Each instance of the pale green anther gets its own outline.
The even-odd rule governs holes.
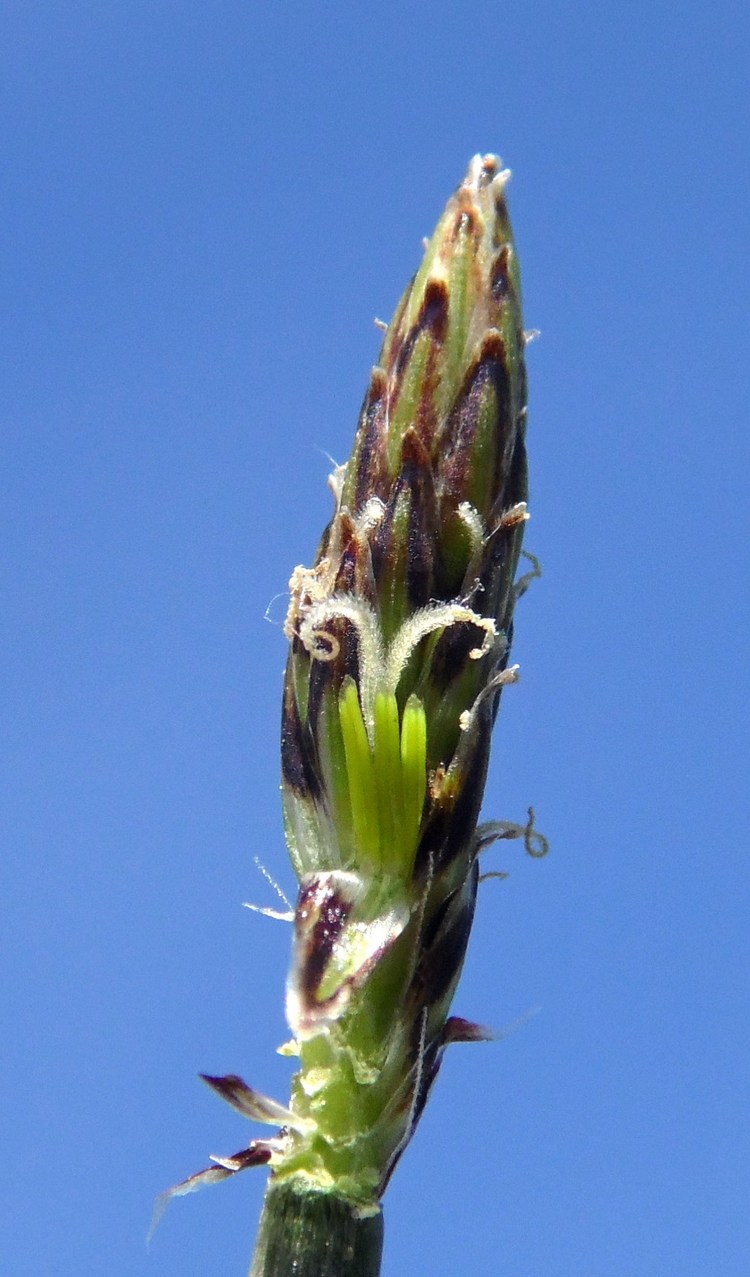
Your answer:
[[[355,837],[358,853],[378,865],[380,843],[377,799],[374,781],[374,769],[369,740],[362,715],[357,687],[352,678],[343,680],[339,701],[339,711],[346,761]]]
[[[398,873],[400,869],[401,849],[400,842],[404,836],[398,705],[394,693],[377,692],[375,700],[374,744],[374,757],[378,807],[380,820],[381,856],[384,869]]]
[[[330,805],[343,865],[350,863],[354,853],[355,844],[350,790],[338,699],[333,689],[327,689],[321,699],[319,714],[320,731],[318,744],[321,767],[330,796]]]
[[[414,843],[412,857],[415,849],[424,806],[426,787],[427,729],[424,706],[416,695],[412,694],[408,699],[403,712],[401,731],[401,762],[405,815],[404,828],[412,832]]]
[[[423,704],[414,693],[409,697],[400,723],[397,698],[394,693],[380,691],[375,694],[371,740],[364,722],[357,688],[353,678],[343,679],[339,699],[339,714],[347,772],[347,782],[353,822],[353,832],[357,862],[364,857],[388,874],[408,880],[413,866],[426,790],[426,718]]]

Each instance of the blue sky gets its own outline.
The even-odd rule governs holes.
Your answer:
[[[254,855],[292,892],[281,831],[277,743],[284,642],[279,623],[291,568],[310,559],[329,510],[327,453],[344,460],[379,339],[372,317],[388,317],[446,200],[474,151],[497,150],[514,171],[510,202],[522,261],[527,325],[543,331],[530,350],[532,502],[527,541],[546,571],[521,605],[514,652],[524,680],[504,697],[485,814],[519,820],[531,802],[553,848],[546,862],[528,862],[512,843],[490,854],[511,878],[486,884],[456,1012],[501,1027],[539,1006],[542,1010],[499,1044],[455,1048],[386,1198],[385,1274],[475,1272],[587,1277],[744,1276],[747,1261],[748,1049],[747,701],[748,17],[744,4],[461,4],[59,3],[7,0],[0,21],[2,382],[0,396],[3,737],[0,880],[3,920],[3,1269],[17,1277],[241,1274],[247,1266],[263,1191],[262,1171],[172,1205],[148,1252],[143,1243],[155,1195],[249,1133],[195,1077],[234,1071],[283,1100],[288,1088],[282,998],[289,938],[282,925],[243,911],[242,900],[273,902]]]

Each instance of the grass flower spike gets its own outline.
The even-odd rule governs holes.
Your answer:
[[[292,1040],[283,1050],[299,1058],[288,1107],[263,1098],[235,1077],[208,1081],[249,1118],[279,1123],[281,1132],[246,1149],[203,1174],[214,1178],[262,1161],[272,1170],[252,1273],[372,1277],[379,1272],[382,1194],[420,1116],[448,1043],[486,1038],[486,1030],[450,1014],[476,906],[479,853],[491,836],[521,833],[517,826],[477,827],[501,689],[516,677],[510,658],[514,605],[524,585],[516,577],[527,511],[526,382],[519,273],[504,193],[509,175],[494,156],[476,156],[427,244],[422,264],[396,309],[364,399],[351,459],[331,476],[335,508],[312,566],[295,568],[285,631],[290,643],[283,698],[282,787],[286,838],[299,887],[286,1005]],[[543,851],[527,829],[527,849]]]

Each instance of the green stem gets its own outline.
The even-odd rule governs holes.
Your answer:
[[[277,1183],[269,1182],[262,1213],[256,1249],[249,1277],[379,1277],[383,1238],[383,1212],[363,1217],[357,1214],[353,1203],[333,1193],[307,1191],[296,1182],[290,1180]]]

